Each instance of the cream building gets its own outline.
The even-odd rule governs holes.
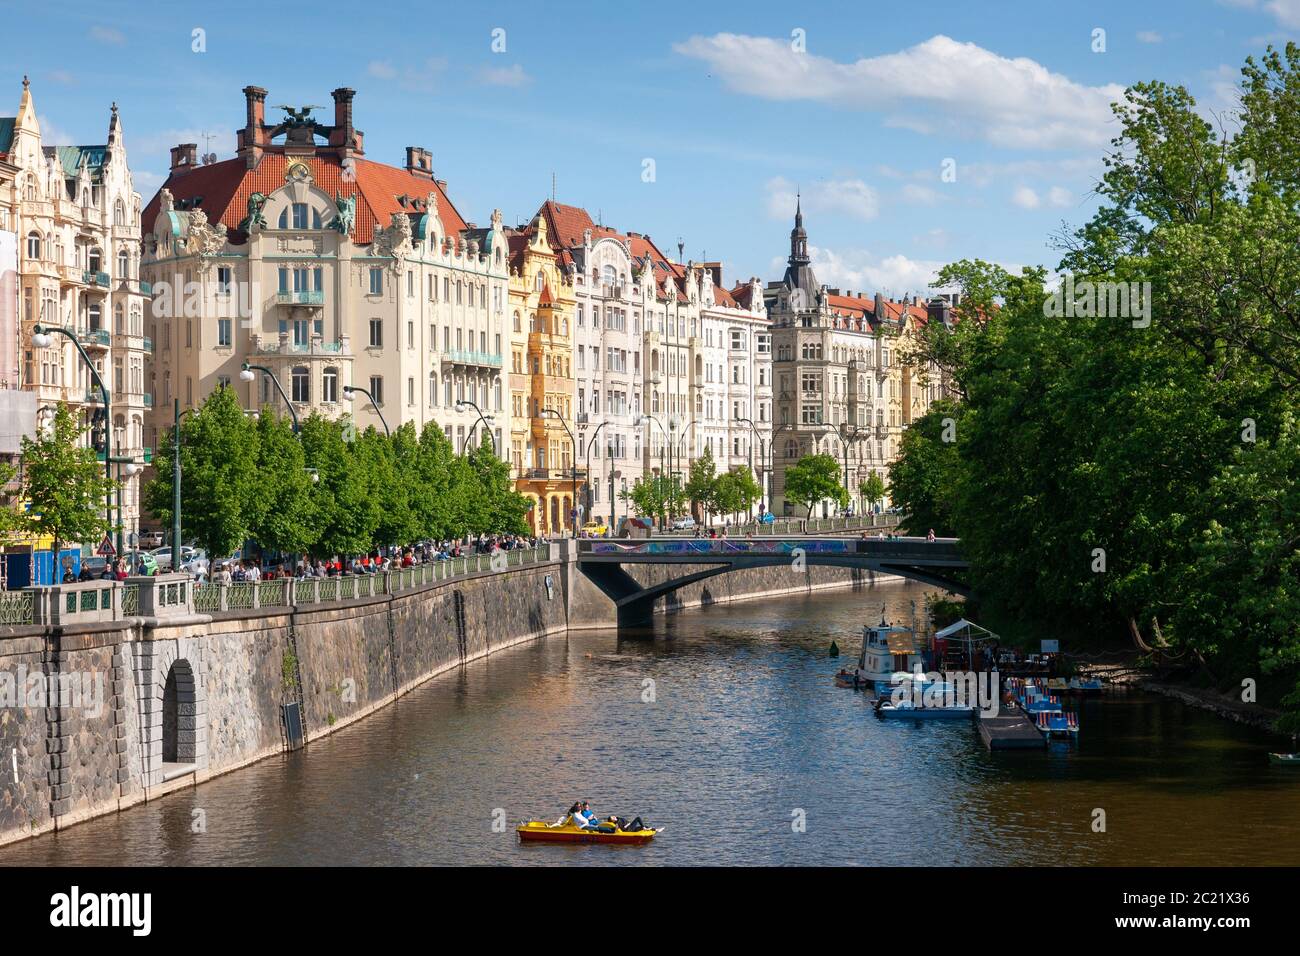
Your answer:
[[[56,145],[44,143],[29,83],[25,77],[17,116],[0,119],[0,163],[9,172],[0,172],[0,229],[17,237],[18,329],[0,329],[5,338],[0,387],[20,386],[37,394],[38,417],[44,418],[59,402],[66,402],[89,426],[103,409],[100,393],[85,362],[67,337],[57,333],[48,347],[35,348],[32,337],[35,325],[62,327],[73,333],[110,393],[112,455],[132,459],[139,465],[151,460],[151,443],[146,441],[146,417],[152,398],[144,374],[151,341],[146,337],[144,316],[148,285],[140,279],[141,196],[134,190],[116,104],[110,110],[106,143],[99,145]],[[113,469],[123,482],[120,511],[126,545],[139,528],[139,475],[127,466]]]
[[[841,462],[841,480],[856,499],[858,485],[874,472],[887,482],[887,468],[897,455],[901,432],[944,391],[937,370],[905,367],[900,360],[906,340],[928,321],[952,321],[946,302],[923,303],[919,298],[897,302],[876,295],[846,293],[820,285],[813,273],[801,211],[796,211],[789,262],[784,278],[764,290],[771,322],[774,385],[773,466],[774,512],[802,516],[802,510],[784,499],[784,471],[805,454],[829,454]],[[826,500],[815,506],[814,515],[832,515],[834,504]]]
[[[502,372],[507,343],[507,242],[498,212],[484,228],[465,221],[447,196],[447,183],[435,177],[430,151],[409,146],[401,168],[365,159],[362,132],[353,125],[353,90],[335,89],[333,124],[328,126],[311,117],[312,108],[290,109],[277,122],[265,119],[266,90],[245,87],[245,118],[235,158],[201,165],[194,143],[173,148],[170,176],[143,213],[146,231],[143,273],[153,284],[151,389],[158,399],[150,434],[160,434],[171,425],[174,401],[191,408],[222,383],[238,388],[247,407],[284,407],[273,379],[262,371],[246,384],[239,375],[245,363],[266,367],[280,384],[297,416],[353,414],[359,427],[436,422],[460,452],[471,435],[477,442],[484,417],[500,454],[508,437]],[[373,403],[363,394],[346,394],[350,386],[370,392]]]

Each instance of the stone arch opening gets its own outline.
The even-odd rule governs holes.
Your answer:
[[[165,681],[162,705],[162,721],[161,734],[163,763],[194,763],[196,759],[196,701],[194,675],[188,660],[178,659],[170,668]]]

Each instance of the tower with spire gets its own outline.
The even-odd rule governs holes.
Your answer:
[[[788,291],[803,290],[805,296],[797,297],[807,304],[815,301],[819,286],[811,265],[811,259],[808,252],[808,239],[804,225],[801,207],[801,196],[797,195],[794,225],[790,234],[790,255],[788,261],[788,266],[783,279],[783,284]]]

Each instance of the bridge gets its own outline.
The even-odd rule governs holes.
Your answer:
[[[642,540],[582,540],[578,541],[578,569],[616,604],[620,624],[639,623],[649,618],[655,599],[690,584],[738,569],[788,565],[798,571],[810,566],[842,567],[898,575],[963,595],[970,593],[959,575],[969,567],[960,555],[957,539],[895,538],[891,539],[785,536],[727,539],[665,538]],[[624,569],[628,564],[683,565],[682,573],[652,585],[643,585]]]

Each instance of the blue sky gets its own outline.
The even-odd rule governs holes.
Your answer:
[[[548,196],[585,207],[615,228],[648,233],[669,253],[682,238],[688,258],[722,259],[729,282],[751,275],[780,278],[796,190],[801,190],[818,277],[829,285],[895,294],[922,291],[937,265],[963,257],[1055,266],[1052,233],[1087,219],[1106,141],[1114,132],[1106,104],[1125,85],[1152,77],[1187,85],[1206,109],[1227,110],[1244,57],[1300,35],[1300,0],[1210,0],[851,3],[495,3],[391,2],[366,5],[319,0],[295,16],[268,2],[102,4],[69,0],[60,4],[0,3],[8,36],[0,114],[16,112],[23,72],[31,76],[41,123],[60,142],[103,143],[110,101],[120,104],[136,185],[148,200],[165,177],[169,146],[191,140],[227,159],[243,117],[243,85],[267,87],[269,104],[331,104],[331,88],[356,88],[355,116],[370,159],[401,164],[405,145],[425,145],[463,216],[482,224],[498,206],[510,224],[527,218]],[[195,28],[205,30],[205,52],[192,51]],[[504,30],[504,52],[493,52],[494,30]],[[1097,29],[1105,30],[1105,52],[1094,52]]]

